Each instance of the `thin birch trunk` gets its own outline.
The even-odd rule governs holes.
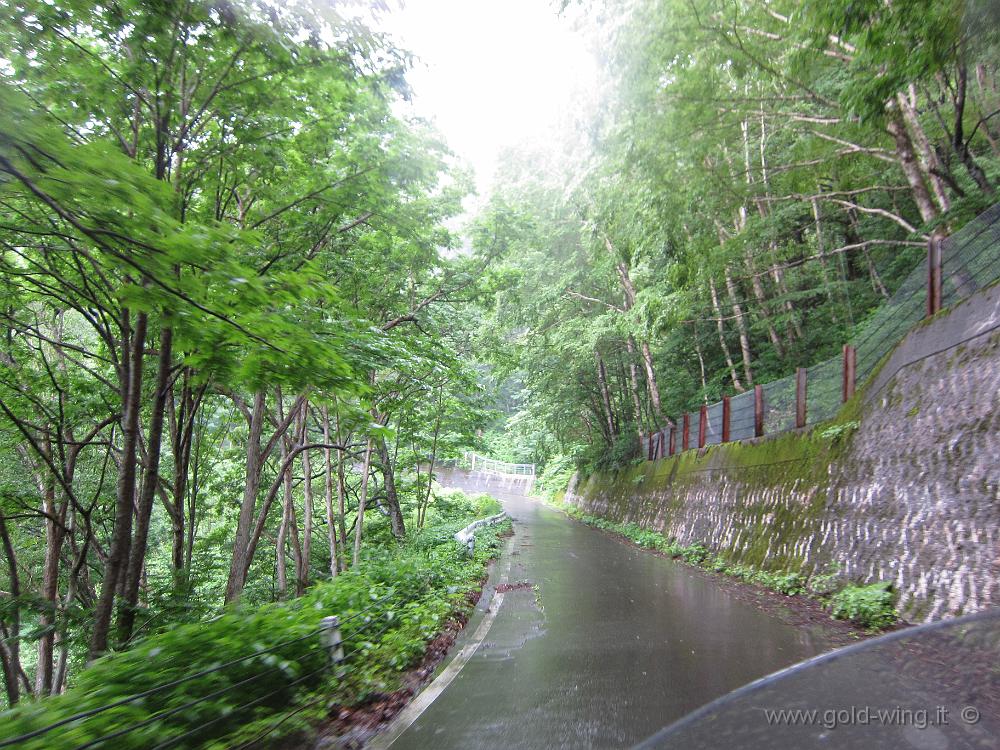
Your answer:
[[[628,356],[629,372],[629,383],[635,417],[635,425],[638,436],[641,442],[643,434],[641,403],[636,358],[637,355],[632,337],[628,336],[626,339],[626,348]]]
[[[366,507],[370,468],[373,449],[373,440],[369,437],[366,444],[362,470],[361,486],[359,498],[359,505],[355,525],[355,533],[352,566],[355,568],[359,567],[363,528],[364,515]]]
[[[896,153],[923,222],[928,223],[937,218],[939,213],[925,182],[915,153],[913,144],[907,132],[904,119],[897,103],[893,100],[888,104],[886,128],[895,141]]]
[[[331,449],[328,446],[324,450],[324,494],[330,561],[330,570],[331,578],[336,578],[339,572],[336,517],[334,513],[333,498],[333,478]],[[331,442],[329,411],[325,404],[322,408],[323,440],[325,445],[329,446]]]
[[[712,303],[715,316],[720,344],[734,388],[737,392],[744,393],[744,388],[737,374],[736,369],[730,351],[729,347],[725,339],[725,330],[714,279],[709,278],[709,284]]]
[[[901,92],[897,94],[896,100],[902,114],[918,156],[918,162],[931,187],[939,207],[944,211],[949,211],[951,204],[945,188],[944,182],[939,175],[947,170],[940,161],[919,121],[915,106],[916,95],[915,86],[911,84],[907,95]]]
[[[604,416],[608,430],[609,439],[613,440],[618,435],[615,426],[613,409],[607,382],[606,368],[603,360],[599,352],[595,348],[594,352],[597,376],[604,412]]]
[[[725,278],[727,291],[738,329],[745,377],[748,388],[753,385],[749,336],[742,308],[738,301],[734,284],[728,266],[725,266]]]

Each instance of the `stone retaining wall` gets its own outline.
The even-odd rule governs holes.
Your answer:
[[[905,620],[928,621],[1000,605],[1000,308],[1000,288],[995,285],[913,330],[872,377],[869,384],[831,423],[775,437],[716,446],[653,462],[610,476],[596,475],[571,485],[565,499],[590,513],[659,530],[683,544],[700,542],[733,561],[775,570],[792,570],[810,574],[837,570],[844,578],[861,583],[892,581],[899,594],[899,609]]]

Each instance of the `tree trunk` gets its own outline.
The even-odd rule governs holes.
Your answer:
[[[304,585],[305,577],[302,548],[293,493],[290,498],[288,514],[288,531],[292,549],[296,583],[296,596],[304,595]],[[292,461],[287,470],[290,486],[293,479],[292,475],[294,463]],[[309,451],[303,451],[303,456]]]
[[[382,471],[386,496],[385,501],[386,508],[389,514],[391,530],[394,537],[401,542],[405,537],[405,525],[399,502],[393,466],[388,448],[384,437],[380,435],[376,438],[375,443]]]
[[[769,271],[779,292],[785,299],[781,304],[788,316],[789,322],[786,328],[790,345],[794,344],[794,341],[803,337],[803,332],[799,322],[797,312],[791,301],[787,298],[789,294],[789,290],[784,278],[784,272],[775,257],[775,245],[772,241],[769,246],[771,251],[772,262]]]
[[[753,386],[753,381],[751,365],[751,357],[749,336],[742,308],[738,301],[734,284],[728,266],[725,266],[725,278],[727,291],[738,329],[740,342],[744,373],[748,387]]]
[[[944,180],[938,175],[947,171],[934,150],[920,122],[913,102],[916,98],[915,86],[911,84],[909,90],[909,97],[901,92],[897,94],[896,100],[904,119],[913,143],[916,148],[919,164],[931,187],[939,207],[944,211],[949,211],[951,203],[945,188]]]
[[[427,486],[423,501],[418,509],[418,528],[423,528],[426,515],[426,511],[429,505],[434,477],[434,472],[441,425],[443,416],[442,395],[441,388],[438,389],[438,408],[435,421],[435,425],[432,440],[432,448],[427,479]]]
[[[640,345],[650,398],[653,409],[654,417],[658,428],[670,421],[664,418],[661,404],[661,399],[650,346],[647,340],[643,340]]]
[[[359,505],[355,525],[355,533],[352,566],[355,568],[359,567],[363,528],[364,514],[366,508],[370,469],[373,446],[373,442],[370,437],[367,441],[362,470],[361,488],[359,498]]]
[[[344,450],[337,452],[338,459],[337,470],[338,525],[340,537],[341,570],[347,570],[347,541],[346,518],[346,471]],[[335,424],[338,441],[342,436],[341,423],[338,404]],[[343,444],[348,443],[345,438]]]
[[[287,596],[286,548],[290,522],[290,515],[292,511],[292,462],[288,462],[287,467],[283,472],[282,478],[283,490],[282,515],[277,537],[276,550],[276,567],[277,589],[278,598],[284,600]],[[282,440],[280,454],[282,465],[285,466],[288,455],[286,441]]]
[[[245,485],[234,543],[225,597],[225,603],[231,603],[238,599],[245,584],[244,570],[248,564],[249,545],[251,532],[254,521],[254,513],[261,480],[262,454],[260,443],[264,418],[265,396],[264,391],[258,391],[255,395],[249,426],[246,455]]]
[[[644,337],[640,345],[650,398],[657,427],[664,423],[660,394],[650,347],[648,342]],[[634,284],[631,279],[629,265],[619,258],[618,254],[609,238],[605,235],[604,239],[606,249],[615,261],[616,270],[623,290],[625,311],[633,309],[636,299],[636,292]],[[613,434],[618,431],[612,430]]]
[[[606,368],[599,352],[595,349],[595,357],[597,377],[600,391],[606,424],[608,431],[609,440],[614,440],[617,436],[611,399],[607,383]]]
[[[819,201],[815,196],[811,200],[811,204],[814,220],[816,233],[817,255],[820,263],[822,280],[823,286],[827,293],[831,311],[831,319],[835,324],[837,321],[837,316],[834,311],[835,299],[829,279],[828,259],[826,254]]]
[[[976,161],[965,138],[964,131],[964,115],[966,104],[967,78],[968,73],[967,66],[964,61],[958,61],[955,93],[953,97],[955,114],[952,144],[954,150],[971,178],[985,195],[992,197],[995,191],[982,168]]]
[[[636,353],[633,337],[630,335],[626,337],[626,347],[628,356],[629,376],[629,383],[633,409],[635,414],[635,425],[638,436],[641,442],[643,435],[642,415],[638,373],[636,362]]]
[[[172,331],[168,326],[161,331],[156,388],[152,402],[147,444],[147,455],[135,524],[135,530],[125,577],[124,600],[119,616],[118,633],[120,643],[126,643],[132,636],[141,577],[145,561],[152,510],[159,481],[159,470],[166,403],[169,393],[169,382],[172,357]]]
[[[44,696],[52,694],[53,680],[53,666],[55,635],[55,613],[58,607],[58,593],[60,554],[64,537],[64,526],[69,499],[64,499],[59,508],[56,507],[54,482],[50,477],[46,482],[43,504],[44,511],[46,516],[45,527],[46,546],[43,567],[41,597],[45,604],[45,611],[40,614],[38,620],[38,627],[42,634],[38,642],[38,658],[35,676],[35,695]],[[49,456],[53,455],[49,446]]]
[[[735,390],[740,393],[744,392],[744,388],[737,374],[735,366],[727,343],[725,339],[725,331],[716,288],[714,283],[714,279],[709,278],[709,283],[711,298],[716,320],[718,335],[720,343],[731,379]]]
[[[331,449],[327,447],[324,450],[324,493],[327,531],[329,548],[331,578],[335,578],[339,573],[336,518],[334,513],[333,500],[333,478]],[[330,446],[331,442],[329,412],[328,408],[325,404],[322,409],[323,441],[325,445]]]
[[[309,583],[312,548],[314,501],[312,483],[312,470],[309,450],[302,452],[304,505],[303,512],[303,532],[300,559],[300,567],[297,577],[297,594],[302,595]],[[308,442],[304,433],[303,440]],[[307,408],[303,407],[303,416]]]
[[[68,533],[74,556],[73,566],[68,577],[67,589],[60,607],[61,622],[57,635],[56,643],[59,648],[59,653],[52,688],[52,694],[61,694],[65,689],[68,675],[70,642],[67,633],[69,626],[65,619],[67,610],[72,606],[76,599],[81,572],[85,567],[91,539],[89,529],[82,544],[78,549],[73,541],[77,527],[76,510],[71,508],[69,512],[70,523]]]
[[[906,130],[904,120],[896,102],[892,100],[887,107],[887,117],[886,128],[895,141],[896,153],[923,222],[927,223],[932,221],[938,217],[939,213],[936,206],[924,181],[912,142]]]
[[[692,325],[694,343],[697,357],[699,362],[700,372],[700,378],[702,389],[702,395],[703,399],[707,404],[707,394],[708,388],[707,384],[705,363],[702,349],[696,325]]]
[[[784,347],[771,319],[771,315],[760,276],[757,272],[752,252],[748,249],[745,254],[747,266],[755,298],[758,304],[758,311],[760,316],[765,322],[770,340],[779,358],[783,359],[785,355]],[[730,283],[727,270],[727,288]]]
[[[171,433],[171,441],[174,463],[172,497],[172,502],[164,502],[171,520],[172,547],[171,554],[171,564],[176,577],[187,568],[185,529],[185,512],[188,502],[188,480],[195,437],[196,418],[207,386],[201,386],[195,395],[191,387],[191,370],[185,367],[181,379],[182,384],[179,400],[179,411],[174,410],[174,398],[168,399]]]
[[[0,665],[3,671],[8,704],[11,708],[20,700],[19,675],[22,671],[20,660],[20,580],[17,557],[11,539],[2,508],[0,508],[0,539],[7,564],[11,603],[8,617],[2,618],[11,622],[10,629],[0,633]],[[4,622],[0,621],[0,627]]]
[[[142,312],[137,315],[127,354],[123,346],[122,365],[124,380],[122,387],[123,423],[122,421],[123,443],[118,471],[114,526],[95,614],[89,653],[92,660],[107,651],[115,593],[124,576],[124,568],[127,563],[132,529],[132,516],[136,485],[137,450],[141,404],[143,357],[147,325],[147,314]],[[122,316],[127,323],[129,315],[126,310]]]

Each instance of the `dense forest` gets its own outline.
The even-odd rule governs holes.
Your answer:
[[[547,463],[553,487],[564,482],[572,468],[618,466],[638,456],[638,434],[662,428],[684,411],[786,375],[837,353],[925,255],[929,238],[949,235],[996,201],[1000,167],[1000,96],[997,5],[989,2],[910,0],[905,2],[637,0],[623,17],[619,4],[608,6],[594,24],[612,30],[599,38],[609,84],[561,153],[511,153],[484,219],[503,228],[505,287],[497,294],[484,347],[493,357],[495,377],[514,377],[523,387],[504,431],[491,437],[493,452],[506,458]]]
[[[3,25],[0,118],[0,320],[0,537],[1,541],[0,646],[7,701],[62,692],[85,661],[179,622],[197,621],[240,599],[248,606],[302,594],[312,581],[363,565],[366,514],[378,548],[423,526],[432,489],[422,465],[469,443],[489,412],[470,361],[470,317],[456,313],[492,252],[454,254],[459,239],[443,226],[468,191],[469,179],[426,125],[394,115],[394,102],[406,95],[406,55],[362,25],[293,6],[191,2],[53,3],[28,1]]]
[[[924,256],[929,238],[949,235],[996,200],[1000,174],[1000,18],[990,0],[815,1],[641,0],[583,4],[601,50],[607,85],[566,130],[562,148],[512,150],[464,237],[453,229],[473,180],[428,123],[402,114],[411,57],[388,38],[322,4],[185,0],[181,2],[18,0],[0,28],[0,647],[6,707],[87,684],[88,663],[184,625],[291,600],[357,606],[372,590],[393,592],[410,618],[383,656],[395,669],[411,662],[479,573],[439,543],[493,506],[443,492],[430,480],[435,465],[470,448],[544,468],[542,487],[558,490],[572,471],[620,466],[639,456],[639,437],[700,402],[743,391],[835,353]]]

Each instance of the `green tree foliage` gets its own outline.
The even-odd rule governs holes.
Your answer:
[[[331,6],[262,2],[29,2],[15,4],[0,31],[0,449],[0,655],[7,703],[66,691],[87,658],[133,645],[138,638],[217,615],[224,602],[258,605],[304,593],[309,584],[366,565],[370,548],[394,547],[425,520],[435,501],[427,465],[467,444],[488,415],[469,355],[471,343],[461,310],[493,254],[455,254],[458,240],[444,223],[458,213],[471,182],[427,124],[399,117],[394,105],[406,91],[407,54]],[[390,539],[382,538],[382,517],[390,520]]]
[[[634,0],[598,40],[610,86],[575,142],[586,144],[548,162],[529,149],[509,156],[496,195],[480,216],[481,232],[494,232],[506,243],[501,287],[482,338],[498,379],[514,376],[525,386],[501,444],[536,445],[535,460],[574,455],[583,468],[607,468],[636,459],[639,434],[665,427],[675,416],[835,355],[921,259],[929,237],[949,234],[995,201],[1000,159],[996,114],[998,109],[995,4],[955,2],[821,2]],[[596,18],[603,4],[587,3]]]

